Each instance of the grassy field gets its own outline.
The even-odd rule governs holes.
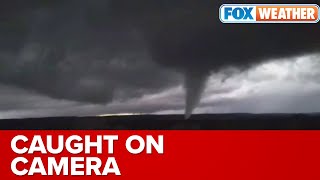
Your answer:
[[[185,120],[183,115],[143,115],[121,116],[95,117],[53,117],[39,118],[17,119],[6,119],[0,120],[0,129],[123,129],[134,130],[153,129],[162,130],[189,129],[218,130],[231,129],[240,130],[263,129],[267,130],[280,129],[320,129],[320,113],[315,113],[311,114],[203,114],[193,115],[190,119]]]

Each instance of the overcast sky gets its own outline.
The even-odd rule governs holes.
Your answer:
[[[239,112],[262,113],[269,113],[282,112],[287,113],[316,112],[320,112],[320,61],[318,56],[304,56],[293,60],[283,60],[266,63],[236,75],[232,76],[225,80],[223,74],[212,74],[208,82],[200,104],[194,113],[228,113]],[[177,83],[167,87],[156,93],[147,93],[143,95],[132,98],[121,99],[117,98],[110,102],[105,104],[101,104],[85,103],[49,97],[47,95],[33,92],[25,89],[12,86],[0,85],[0,118],[31,117],[72,115],[97,115],[111,113],[156,113],[160,114],[175,113],[184,113],[185,97],[182,81],[177,81]]]
[[[97,0],[87,1],[83,0],[55,1],[51,3],[43,3],[37,0],[31,0],[23,3],[14,0],[6,2],[0,13],[0,118],[15,118],[53,116],[96,115],[111,113],[184,113],[187,103],[191,111],[195,107],[194,113],[230,113],[239,112],[262,113],[277,113],[320,112],[320,38],[316,38],[320,33],[319,25],[310,24],[260,25],[227,25],[219,22],[217,10],[224,1],[203,0],[198,2],[187,0],[180,3],[176,0],[159,2],[147,0],[128,1],[110,0],[105,1]]]

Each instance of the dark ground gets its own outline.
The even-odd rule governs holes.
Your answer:
[[[183,115],[146,115],[124,116],[94,117],[56,117],[40,118],[18,119],[14,119],[0,120],[0,129],[46,129],[50,130],[55,129],[103,129],[110,130],[119,129],[138,130],[151,129],[156,130],[197,129],[207,130],[222,129],[230,129],[249,130],[253,129],[262,130],[275,130],[279,129],[284,130],[302,130],[306,129],[313,130],[320,130],[320,113],[313,113],[311,114],[207,114],[193,115],[190,119],[185,120]]]

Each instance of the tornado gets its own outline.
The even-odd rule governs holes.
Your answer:
[[[186,95],[185,102],[185,119],[189,119],[192,114],[194,110],[198,105],[200,103],[201,97],[206,85],[208,77],[209,77],[209,73],[205,71],[206,72],[198,72],[196,73],[191,71],[187,71],[185,74],[184,85]]]

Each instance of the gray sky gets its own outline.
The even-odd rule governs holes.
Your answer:
[[[318,55],[313,56],[303,56],[294,60],[281,60],[263,64],[242,73],[234,75],[223,81],[224,75],[219,73],[211,75],[207,85],[200,104],[194,113],[228,113],[239,112],[262,113],[272,113],[283,112],[287,113],[310,112],[320,112],[320,59]],[[143,95],[125,99],[117,98],[110,102],[105,104],[100,104],[86,103],[61,99],[53,98],[46,95],[11,86],[0,85],[0,118],[31,117],[73,115],[97,115],[111,113],[155,113],[159,114],[174,113],[184,113],[185,100],[185,95],[182,83],[178,81],[178,83],[163,89],[155,93],[147,93]]]
[[[312,112],[319,111],[320,76],[320,38],[316,38],[320,33],[319,24],[295,24],[227,25],[219,22],[217,10],[224,1],[201,0],[203,1],[186,0],[181,2],[176,0],[162,1],[139,0],[135,1],[105,0],[87,0],[54,1],[48,4],[37,0],[22,2],[12,0],[5,3],[5,9],[0,10],[0,118],[31,117],[73,115],[96,115],[110,113],[184,113],[186,104],[192,109],[196,106],[195,113],[221,113],[244,112],[262,113],[269,112]],[[198,94],[202,97],[198,104]]]

